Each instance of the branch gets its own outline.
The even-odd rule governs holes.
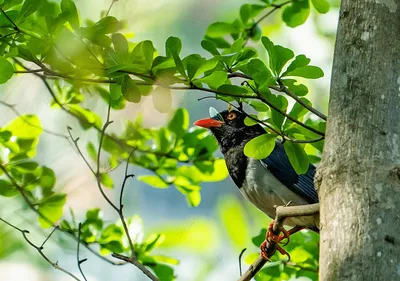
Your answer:
[[[297,95],[292,92],[284,85],[280,79],[277,80],[280,86],[279,87],[275,86],[268,86],[269,88],[279,92],[282,92],[288,95],[305,108],[316,115],[322,119],[326,121],[327,120],[327,116],[313,107],[309,105],[302,100]],[[228,74],[228,78],[242,78],[250,80],[254,80],[251,76],[238,72],[233,72]]]
[[[284,92],[285,93],[289,96],[293,98],[295,100],[305,108],[316,115],[322,119],[326,121],[327,120],[327,116],[313,107],[309,105],[302,100],[295,94],[290,91],[281,81],[282,80],[278,79],[278,82],[280,86],[279,88],[269,87],[280,92]]]
[[[133,259],[129,257],[115,253],[113,253],[112,256],[118,259],[122,260],[126,262],[131,263],[140,269],[150,280],[155,281],[160,281],[156,276],[140,263],[137,259]]]
[[[127,257],[114,253],[112,256],[132,264],[140,270],[147,276],[152,280],[159,281],[159,279],[141,263],[140,263],[135,254],[134,244],[130,235],[129,231],[123,212],[123,206],[122,201],[123,193],[127,179],[133,176],[133,174],[127,174],[128,170],[129,161],[131,156],[135,150],[132,150],[127,160],[125,171],[125,175],[123,183],[121,189],[120,198],[119,196],[120,207],[118,208],[108,197],[104,192],[101,183],[100,162],[102,145],[106,130],[109,125],[114,122],[110,120],[111,104],[111,100],[109,104],[108,103],[107,117],[105,122],[100,133],[100,137],[99,146],[97,152],[96,172],[93,170],[84,156],[81,152],[77,143],[80,138],[74,139],[69,131],[71,138],[77,148],[80,155],[88,166],[96,178],[98,188],[100,192],[103,197],[112,208],[118,213],[126,235],[127,236],[131,252],[131,256]]]
[[[276,215],[272,231],[274,235],[279,235],[283,227],[283,223],[285,219],[290,217],[307,216],[311,216],[319,214],[319,203],[314,204],[295,206],[278,206],[276,209]],[[257,259],[249,268],[237,281],[249,281],[260,271],[267,261],[260,256]],[[276,250],[277,243],[273,241],[267,241],[266,250],[268,258],[275,254]]]
[[[84,259],[80,260],[79,256],[80,252],[80,245],[81,227],[82,227],[81,223],[79,223],[78,230],[78,236],[77,251],[76,255],[77,261],[77,265],[80,272],[84,280],[87,281],[86,277],[85,276],[81,267],[81,264],[87,260],[88,259]]]
[[[37,250],[40,255],[42,256],[45,261],[51,265],[56,269],[63,272],[68,275],[74,279],[78,281],[80,281],[80,279],[70,272],[62,267],[58,265],[58,262],[52,262],[43,252],[43,246],[54,232],[55,229],[52,231],[42,244],[41,246],[38,246],[33,243],[27,236],[27,234],[30,234],[28,230],[21,229],[0,217],[0,221],[1,221],[18,231],[19,231],[28,244],[32,247]]]

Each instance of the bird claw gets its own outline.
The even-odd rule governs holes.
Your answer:
[[[284,229],[282,229],[282,234],[276,235],[273,232],[274,221],[269,225],[268,230],[266,236],[266,240],[269,242],[273,241],[277,243],[283,244],[285,246],[290,242],[290,233]],[[288,240],[284,243],[281,241],[285,239],[287,239]]]
[[[268,257],[267,248],[267,241],[265,240],[260,246],[260,254],[264,260],[270,261],[270,257]],[[280,246],[281,245],[276,244],[276,250],[282,255],[286,255],[288,258],[287,262],[289,262],[291,258],[289,253]]]

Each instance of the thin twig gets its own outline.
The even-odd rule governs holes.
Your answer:
[[[19,28],[14,22],[6,13],[1,7],[0,10],[1,12],[13,26],[14,30],[18,31],[19,33],[21,30]]]
[[[79,256],[80,254],[80,245],[81,227],[82,227],[81,223],[79,223],[78,230],[78,236],[77,251],[77,255],[76,253],[77,259],[77,265],[80,272],[85,281],[87,281],[86,277],[85,276],[81,267],[81,264],[87,260],[87,259],[80,260]]]
[[[248,248],[244,248],[240,253],[238,258],[239,262],[239,271],[241,277],[242,275],[242,265],[241,263],[242,257],[244,253],[247,249]]]
[[[308,110],[316,115],[322,119],[326,121],[327,120],[327,116],[313,107],[309,105],[302,100],[297,95],[293,93],[284,85],[280,79],[278,79],[278,82],[280,86],[279,88],[272,88],[275,90],[286,93],[289,96],[295,100],[301,105]]]
[[[59,227],[57,224],[54,228],[53,226],[53,229],[43,242],[40,247],[41,248],[43,248],[45,244],[50,238],[52,235]]]
[[[283,223],[285,219],[290,217],[307,216],[313,216],[319,214],[319,203],[314,204],[295,206],[278,206],[276,209],[276,215],[273,226],[272,231],[274,235],[279,235],[283,228]],[[237,281],[249,281],[260,271],[267,261],[260,255],[257,259],[249,268]],[[276,251],[277,242],[270,240],[272,241],[267,241],[267,245],[265,249],[268,257],[272,257]]]
[[[150,280],[155,281],[160,281],[154,274],[145,267],[136,259],[132,260],[131,258],[120,254],[114,253],[113,252],[112,256],[118,259],[131,263],[140,269]]]
[[[80,281],[80,279],[70,272],[62,267],[58,265],[58,262],[52,262],[43,252],[43,246],[46,242],[42,243],[42,246],[38,246],[33,243],[26,235],[30,233],[28,232],[30,231],[19,228],[16,226],[5,220],[0,217],[0,220],[21,233],[21,234],[27,243],[32,247],[37,250],[40,255],[42,256],[45,261],[51,265],[56,269],[63,272],[68,275],[74,279],[78,281]],[[49,235],[50,236],[53,232]]]
[[[119,201],[120,205],[119,209],[121,213],[123,209],[123,195],[127,179],[131,177],[134,177],[134,174],[128,174],[128,170],[129,162],[131,157],[135,151],[137,149],[133,149],[130,153],[126,161],[125,171],[124,175],[124,179],[121,188]]]

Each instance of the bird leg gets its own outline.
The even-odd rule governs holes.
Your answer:
[[[290,261],[290,255],[279,245],[277,244],[283,244],[282,240],[287,239],[286,243],[284,243],[284,247],[285,246],[290,242],[290,235],[291,235],[305,228],[304,227],[298,226],[296,226],[289,230],[284,230],[286,229],[282,228],[282,234],[276,235],[273,232],[274,220],[269,226],[267,232],[265,241],[260,245],[261,253],[262,257],[267,260],[269,260],[266,250],[266,246],[268,242],[273,242],[277,243],[276,248],[282,255],[287,255]]]

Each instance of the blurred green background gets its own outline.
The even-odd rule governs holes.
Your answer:
[[[238,255],[243,248],[247,248],[243,260],[251,263],[259,249],[252,243],[252,238],[260,233],[260,229],[269,225],[270,219],[244,200],[229,177],[219,183],[203,183],[201,191],[202,198],[199,207],[193,208],[189,207],[184,197],[174,188],[156,189],[136,180],[130,181],[125,192],[125,215],[139,214],[143,221],[143,226],[138,219],[135,230],[139,239],[145,239],[150,233],[161,232],[165,234],[164,241],[156,251],[157,254],[171,256],[181,261],[174,267],[178,280],[199,281],[235,280],[239,276]],[[128,22],[123,32],[132,36],[130,40],[137,42],[146,39],[153,40],[156,49],[163,50],[165,41],[169,36],[177,36],[183,40],[183,55],[197,53],[207,56],[200,44],[208,24],[220,20],[228,21],[236,18],[244,1],[232,0],[228,1],[162,0],[151,1],[141,0],[118,0],[109,14]],[[280,10],[262,24],[262,33],[278,44],[289,47],[297,53],[303,53],[324,70],[325,77],[316,81],[303,81],[309,86],[312,103],[322,111],[327,112],[330,74],[333,56],[334,38],[338,17],[338,1],[333,1],[331,10],[326,14],[317,14],[313,11],[306,23],[293,29],[283,25]],[[117,217],[97,191],[94,179],[71,143],[43,133],[39,142],[37,161],[54,169],[57,176],[58,187],[68,194],[67,208],[73,208],[77,218],[83,217],[87,209],[102,208],[105,221],[114,222]],[[17,232],[0,224],[0,280],[14,281],[19,280],[39,281],[54,280],[69,280],[69,277],[53,269],[41,259],[34,249],[28,247]],[[30,75],[13,77],[11,81],[1,87],[2,100],[17,105],[20,112],[37,114],[42,121],[43,127],[61,133],[65,127],[77,122],[59,110],[49,109],[50,98],[40,80]],[[147,280],[137,269],[130,265],[115,267],[104,262],[82,248],[81,258],[89,258],[82,266],[89,281],[114,280]],[[35,232],[31,237],[39,244],[49,232],[36,226],[36,218],[20,201],[0,198],[0,211],[2,217]],[[146,98],[139,104],[129,104],[126,109],[113,113],[113,130],[118,130],[124,120],[134,120],[139,113],[143,114],[145,127],[162,126],[167,122],[167,115],[157,112],[154,108],[150,98]],[[196,101],[206,93],[180,91],[173,94],[174,107],[184,107],[190,112],[190,122],[208,116],[208,107],[213,106],[220,110],[225,109],[225,103],[211,99]],[[46,246],[45,253],[72,272],[77,273],[75,243],[57,234]],[[316,259],[309,254],[317,255],[316,236],[308,233],[296,235],[288,248],[295,263]],[[82,19],[99,20],[101,12],[108,9],[111,0],[75,0]],[[98,113],[105,112],[104,105],[96,98],[85,100],[85,106]],[[4,125],[15,117],[9,109],[1,107],[0,125]],[[111,173],[116,185],[120,184],[123,178],[123,166]],[[81,142],[96,141],[95,133],[80,133]],[[129,171],[142,176],[146,171],[131,166]],[[111,198],[118,198],[119,190],[112,190]],[[316,275],[311,271],[309,278],[314,279]],[[260,280],[275,280],[267,276]],[[249,43],[257,48],[261,44]],[[243,270],[247,268],[247,263],[243,262]],[[274,271],[280,269],[276,262]],[[258,2],[249,0],[248,4]]]

